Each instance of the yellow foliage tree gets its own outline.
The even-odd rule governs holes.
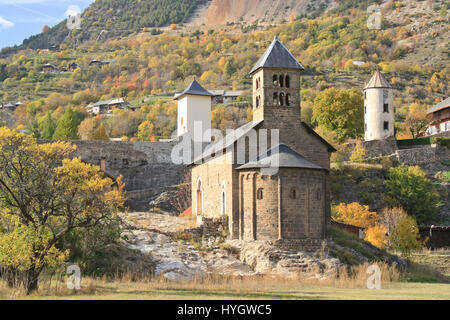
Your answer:
[[[364,206],[356,202],[348,204],[342,203],[334,207],[333,214],[333,218],[338,222],[339,222],[356,226],[363,228],[367,228],[374,225],[377,221],[378,217],[376,212],[371,212],[368,206]]]
[[[368,227],[365,232],[365,240],[369,242],[373,245],[380,248],[386,245],[386,228],[381,224],[375,224],[375,225]]]
[[[117,188],[112,188],[113,182],[110,178],[106,178],[98,166],[89,165],[76,158],[70,159],[77,148],[68,142],[59,142],[48,144],[38,144],[36,139],[1,126],[0,131],[0,200],[0,231],[3,231],[0,241],[0,264],[11,277],[9,284],[22,283],[28,294],[37,289],[39,276],[44,268],[59,265],[66,254],[55,249],[58,243],[69,233],[77,229],[92,228],[112,218],[123,205],[125,200],[121,178],[116,181]],[[18,239],[10,246],[11,239]],[[5,219],[5,213],[9,219]]]

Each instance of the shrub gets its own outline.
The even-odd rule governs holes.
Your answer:
[[[349,204],[341,203],[334,208],[333,216],[336,221],[342,223],[354,225],[359,227],[366,228],[375,224],[377,220],[377,216],[376,212],[371,212],[368,206],[363,206],[356,202]]]
[[[420,238],[419,230],[416,221],[411,217],[404,214],[399,220],[389,237],[393,249],[399,250],[404,257],[409,257],[413,251],[421,249],[423,245],[423,243]]]
[[[364,162],[364,156],[365,158],[366,151],[362,145],[362,143],[360,142],[358,142],[355,147],[355,148],[351,154],[350,157],[350,161],[360,163]]]
[[[434,189],[431,182],[423,171],[417,166],[412,166],[408,167],[403,165],[402,166],[390,168],[388,172],[387,177],[384,183],[387,189],[387,196],[385,200],[391,207],[398,206],[402,207],[405,211],[416,219],[420,223],[424,223],[431,218],[436,213],[439,200],[439,196]]]

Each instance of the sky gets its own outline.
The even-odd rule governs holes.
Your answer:
[[[82,11],[90,5],[95,0],[0,0],[0,49],[7,46],[19,45],[25,39],[32,35],[40,33],[46,24],[50,27],[55,25],[67,17],[68,12]]]

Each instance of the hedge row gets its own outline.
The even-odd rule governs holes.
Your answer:
[[[397,145],[400,146],[407,146],[422,145],[426,145],[437,144],[441,146],[445,146],[450,148],[450,138],[442,137],[428,137],[424,138],[412,139],[397,140]]]

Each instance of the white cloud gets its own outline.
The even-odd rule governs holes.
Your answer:
[[[14,23],[5,19],[1,16],[0,17],[0,31],[6,29],[10,28],[14,26]]]

